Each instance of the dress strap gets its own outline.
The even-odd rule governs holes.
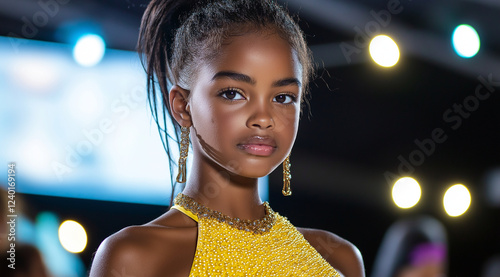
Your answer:
[[[197,215],[196,215],[190,211],[181,206],[176,204],[177,205],[172,206],[171,209],[175,209],[183,213],[194,220],[194,221],[198,222],[199,221]]]

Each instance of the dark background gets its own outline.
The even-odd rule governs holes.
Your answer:
[[[448,232],[450,255],[450,276],[479,276],[484,262],[492,256],[500,254],[500,199],[495,203],[488,200],[484,174],[499,167],[500,116],[498,110],[500,85],[465,118],[457,128],[442,118],[445,112],[474,93],[480,75],[500,82],[500,35],[500,5],[498,1],[379,1],[360,0],[356,1],[293,0],[284,2],[292,13],[299,14],[301,26],[313,51],[317,65],[317,77],[311,84],[311,109],[305,109],[292,157],[292,197],[281,196],[282,175],[279,168],[270,177],[270,201],[273,209],[288,217],[296,225],[329,230],[353,242],[362,251],[368,275],[385,230],[396,220],[419,214],[431,215],[443,223]],[[148,1],[104,0],[61,0],[60,10],[46,26],[41,27],[33,39],[50,41],[65,42],[57,26],[65,22],[87,22],[99,27],[108,47],[134,51],[141,16]],[[24,195],[33,211],[52,210],[61,216],[78,220],[87,228],[90,243],[80,257],[89,265],[94,251],[105,237],[128,225],[145,223],[166,211],[167,207],[29,195]],[[379,24],[380,33],[390,34],[400,45],[401,59],[394,68],[381,68],[366,56],[367,47],[358,47],[362,53],[350,55],[351,62],[342,54],[341,46],[343,42],[356,46],[357,27],[362,29],[376,21],[372,15],[395,3],[402,9],[398,14],[392,14],[385,27]],[[420,203],[412,209],[402,210],[395,207],[390,196],[392,184],[383,176],[387,171],[402,177],[408,173],[398,172],[399,156],[407,160],[413,151],[418,149],[414,141],[429,139],[434,128],[443,129],[447,139],[442,143],[436,143],[434,151],[409,174],[420,182],[423,191]],[[21,34],[23,16],[29,17],[39,9],[37,1],[11,0],[0,3],[0,34],[5,36],[12,32]],[[460,59],[452,49],[450,37],[454,27],[463,23],[474,25],[481,38],[481,51],[472,59]],[[459,218],[448,217],[442,207],[442,197],[446,189],[456,183],[462,183],[470,189],[473,203],[467,213]]]

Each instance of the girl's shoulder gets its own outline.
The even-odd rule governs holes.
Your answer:
[[[363,277],[365,276],[364,270],[364,266],[361,253],[355,245],[337,235],[327,231],[317,229],[303,228],[296,228],[304,237],[323,257],[327,261],[344,276]]]
[[[103,241],[96,252],[89,276],[121,276],[125,277],[138,276],[188,276],[196,249],[196,242],[197,230],[195,222],[175,211],[170,211],[149,223],[143,225],[126,227],[110,236]]]

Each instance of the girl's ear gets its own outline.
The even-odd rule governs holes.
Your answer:
[[[188,103],[189,91],[182,88],[176,85],[175,85],[170,89],[169,96],[169,102],[174,119],[182,126],[186,127],[190,127],[192,125],[190,113],[190,109]]]

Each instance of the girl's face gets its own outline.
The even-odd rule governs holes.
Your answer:
[[[215,58],[210,62],[203,62],[199,66],[197,77],[191,90],[187,108],[190,112],[192,121],[191,136],[194,152],[199,158],[214,162],[226,170],[241,176],[253,178],[265,176],[275,169],[290,152],[296,136],[299,122],[302,76],[301,68],[296,55],[287,42],[275,34],[267,34],[263,32],[232,37],[228,44],[224,44]]]

